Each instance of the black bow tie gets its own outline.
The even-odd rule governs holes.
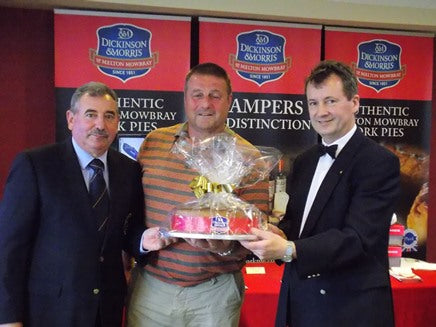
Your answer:
[[[327,153],[328,154],[329,154],[332,159],[335,159],[336,157],[336,152],[338,145],[324,146],[323,144],[319,144],[318,147],[318,151],[320,156],[322,156]]]

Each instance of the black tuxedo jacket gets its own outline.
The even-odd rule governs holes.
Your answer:
[[[319,157],[316,146],[296,158],[288,187],[290,198],[286,214],[280,225],[289,239],[295,241],[298,258],[285,266],[275,326],[285,326],[291,322],[293,327],[322,326],[354,326],[384,327],[393,326],[393,317],[387,251],[390,223],[399,193],[399,160],[395,155],[365,136],[358,129],[336,158],[320,187],[306,221],[303,231],[299,237],[300,227],[307,196]]]
[[[141,233],[143,232],[143,194],[141,182],[141,170],[139,164],[111,148],[108,153],[109,186],[110,192],[110,217],[102,243],[97,233],[97,221],[93,216],[87,190],[78,160],[70,139],[64,143],[52,145],[24,152],[18,155],[13,164],[6,186],[4,196],[0,205],[0,323],[6,322],[23,321],[25,326],[94,327],[98,311],[104,326],[120,326],[126,286],[121,254],[122,249],[139,251]]]

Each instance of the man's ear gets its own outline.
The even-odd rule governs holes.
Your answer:
[[[66,116],[67,124],[69,130],[72,130],[74,123],[74,114],[71,110],[67,110],[66,112]]]

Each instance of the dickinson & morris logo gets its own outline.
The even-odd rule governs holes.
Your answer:
[[[406,73],[406,66],[401,66],[401,49],[400,45],[385,40],[377,39],[372,41],[363,42],[358,45],[358,59],[357,66],[354,62],[352,65],[355,70],[356,76],[359,82],[364,85],[373,89],[377,92],[379,92],[383,89],[393,87],[399,83]]]
[[[253,82],[260,86],[265,83],[280,79],[288,70],[291,65],[291,57],[285,58],[285,44],[286,40],[283,36],[264,30],[256,30],[238,34],[236,38],[237,44],[237,51],[236,55],[232,54],[229,55],[229,62],[231,66],[242,78]]]
[[[229,229],[229,220],[225,217],[218,215],[213,217],[212,216],[211,225],[211,233],[214,234],[224,234],[228,233]]]
[[[146,75],[158,62],[158,52],[151,53],[151,39],[152,35],[149,30],[128,24],[116,24],[114,25],[100,27],[96,32],[98,41],[97,50],[91,49],[89,52],[92,63],[97,66],[102,73],[119,79],[124,82],[130,79]]]

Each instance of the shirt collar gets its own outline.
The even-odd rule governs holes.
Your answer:
[[[78,158],[80,166],[81,166],[82,170],[86,169],[88,165],[94,158],[94,157],[80,147],[74,139],[72,136],[72,144]],[[105,167],[107,167],[107,150],[102,156],[96,157],[99,159],[104,163]]]
[[[348,132],[342,137],[334,142],[330,144],[328,144],[328,146],[336,144],[338,147],[336,151],[336,157],[338,156],[340,152],[351,138],[355,132],[357,128],[356,124],[354,124],[354,125],[350,131]],[[327,144],[322,139],[322,144],[327,146]]]

